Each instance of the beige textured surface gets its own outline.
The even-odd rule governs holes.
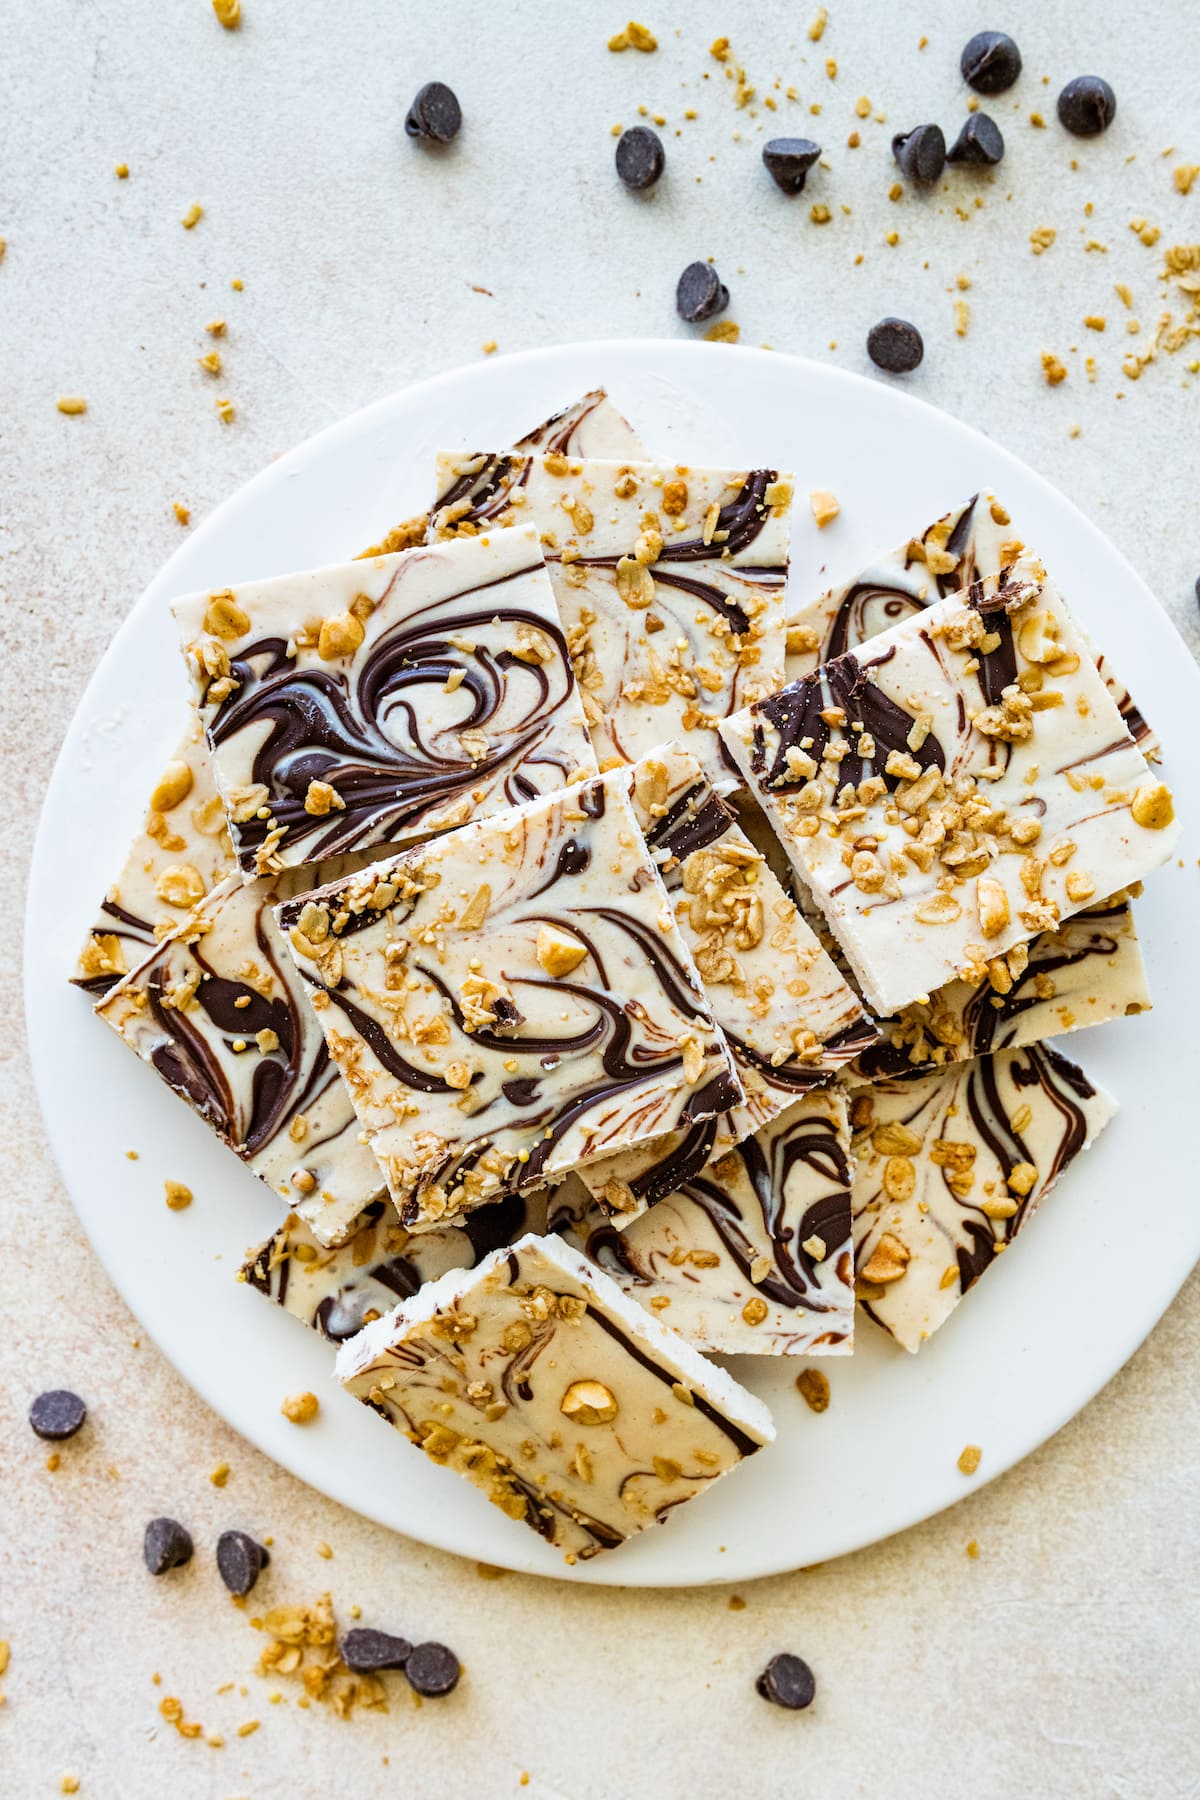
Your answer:
[[[459,0],[452,39],[438,34],[448,9],[355,0],[330,8],[246,0],[243,31],[223,34],[204,0],[123,0],[123,5],[1,1],[0,128],[8,180],[0,209],[0,340],[5,648],[0,719],[8,795],[3,904],[16,919],[38,803],[62,731],[95,661],[131,600],[178,540],[172,500],[203,514],[274,454],[380,393],[480,353],[596,334],[674,333],[674,275],[693,255],[716,255],[745,337],[861,366],[864,328],[886,309],[916,318],[929,348],[913,390],[981,424],[1056,480],[1138,561],[1195,644],[1197,385],[1183,386],[1184,357],[1121,381],[1119,279],[1154,320],[1158,258],[1127,230],[1136,215],[1162,224],[1165,242],[1200,240],[1200,192],[1173,194],[1172,163],[1200,160],[1197,28],[1185,10],[1013,0],[1004,14],[1027,56],[1018,114],[996,103],[1011,151],[981,215],[887,201],[887,134],[926,115],[959,119],[960,6],[835,5],[820,47],[803,35],[812,7],[697,5],[644,15],[664,45],[656,58],[603,51],[623,12]],[[214,1420],[140,1334],[90,1255],[47,1154],[22,1059],[15,949],[1,960],[6,1165],[0,1257],[0,1636],[13,1644],[0,1715],[0,1792],[52,1796],[72,1770],[89,1800],[225,1800],[345,1791],[491,1795],[580,1796],[825,1792],[878,1796],[1187,1796],[1200,1790],[1194,1704],[1200,1676],[1200,1283],[1194,1278],[1146,1346],[1100,1399],[1043,1451],[948,1515],[843,1563],[746,1588],[739,1612],[724,1593],[636,1594],[500,1579],[372,1528],[301,1488]],[[469,1672],[452,1700],[415,1710],[396,1677],[387,1717],[301,1712],[249,1673],[262,1643],[218,1586],[211,1546],[227,1524],[275,1535],[263,1605],[331,1592],[374,1622],[454,1644]],[[818,231],[765,184],[753,139],[766,115],[739,114],[704,46],[724,31],[761,88],[777,71],[825,109],[797,119],[832,149],[822,196],[855,208]],[[615,192],[607,126],[644,102],[670,111],[671,180],[648,206]],[[1082,148],[1020,122],[1070,75],[1098,65],[1117,87],[1122,113],[1106,141]],[[434,74],[454,82],[470,122],[458,152],[439,166],[402,138],[408,95]],[[23,1416],[33,1392],[73,1384],[92,1402],[92,1421],[52,1476]],[[786,1645],[813,1662],[820,1692],[808,1716],[767,1709],[750,1684],[768,1655]],[[192,1567],[155,1584],[139,1561],[143,1522],[161,1509],[186,1519],[200,1546]],[[155,1711],[163,1692],[229,1742],[220,1751],[178,1738]],[[196,369],[207,318],[230,318],[220,384]],[[970,335],[953,337],[948,286],[960,266],[972,274]],[[1053,391],[1039,377],[1042,348],[1061,353],[1073,373]],[[860,92],[890,114],[885,127],[852,116]],[[1057,244],[1033,261],[1028,231],[1055,225]],[[57,414],[61,393],[87,395],[85,418]],[[227,391],[239,418],[222,428],[212,402]],[[176,222],[194,199],[207,208],[194,233]],[[1109,315],[1103,338],[1081,329],[1085,311]],[[1080,366],[1091,351],[1104,373],[1089,387]],[[223,1458],[233,1471],[220,1492],[207,1474]]]

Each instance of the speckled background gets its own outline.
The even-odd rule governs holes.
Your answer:
[[[223,33],[205,0],[0,0],[0,388],[5,836],[2,1072],[6,1158],[0,1267],[0,1637],[12,1643],[0,1719],[0,1791],[17,1799],[58,1793],[68,1771],[95,1800],[449,1792],[548,1796],[777,1794],[1186,1796],[1200,1792],[1200,1285],[1194,1277],[1142,1351],[1087,1412],[1020,1468],[934,1522],[838,1564],[729,1592],[641,1594],[499,1578],[371,1527],[297,1485],[210,1416],[146,1340],[94,1262],[48,1156],[22,1057],[16,921],[41,794],[71,710],[118,620],[180,537],[173,501],[200,518],[275,454],[382,393],[482,354],[596,335],[674,335],[673,281],[693,256],[715,256],[743,337],[862,369],[865,328],[885,310],[915,319],[928,347],[911,389],[989,431],[1057,482],[1135,559],[1196,650],[1200,461],[1194,345],[1129,381],[1120,363],[1151,336],[1167,301],[1156,279],[1165,245],[1200,240],[1200,190],[1175,192],[1173,168],[1200,160],[1200,27],[1186,7],[1010,0],[1002,20],[1026,53],[1021,86],[990,105],[1010,144],[995,177],[957,176],[929,200],[890,202],[890,132],[932,116],[955,129],[965,107],[956,56],[979,18],[949,0],[837,5],[819,46],[805,34],[816,4],[688,5],[643,14],[662,46],[650,57],[604,50],[625,15],[593,5],[246,0],[244,28]],[[209,1546],[231,1522],[275,1537],[263,1606],[331,1594],[412,1635],[446,1638],[468,1666],[454,1698],[418,1709],[395,1677],[390,1711],[342,1719],[251,1673],[263,1640],[219,1588]],[[670,177],[648,202],[623,195],[612,176],[610,125],[635,122],[639,103],[664,114]],[[62,1382],[87,1394],[93,1419],[51,1475],[23,1417],[32,1392]],[[450,156],[424,155],[401,131],[410,92],[433,75],[453,82],[469,123]],[[832,165],[801,202],[784,202],[760,170],[757,142],[779,129],[817,135]],[[1075,144],[1053,122],[1057,86],[1095,67],[1114,83],[1121,112],[1104,140]],[[753,1674],[783,1646],[804,1653],[819,1674],[818,1702],[804,1717],[768,1709],[752,1693]],[[161,1509],[187,1518],[203,1548],[190,1568],[155,1584],[139,1561],[143,1521]],[[759,96],[741,111],[707,44],[726,33]],[[228,317],[219,384],[197,369],[205,320]],[[225,1747],[180,1738],[156,1711],[167,1693]],[[1040,375],[1045,349],[1070,371],[1054,389]],[[88,398],[82,419],[55,411],[62,393]],[[1036,259],[1028,235],[1045,225],[1058,235]],[[955,336],[953,303],[970,304],[968,335]],[[190,234],[178,222],[194,200],[206,213]],[[833,219],[813,225],[809,198],[828,200]],[[1162,230],[1156,246],[1129,229],[1135,218]]]

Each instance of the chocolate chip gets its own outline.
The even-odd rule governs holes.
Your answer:
[[[965,81],[978,92],[989,95],[1001,94],[1013,85],[1021,74],[1022,60],[1018,47],[1011,37],[998,31],[982,31],[972,37],[962,51],[959,68]]]
[[[57,1441],[68,1439],[79,1431],[87,1417],[87,1407],[79,1396],[68,1390],[51,1390],[39,1394],[30,1405],[29,1421],[34,1432],[43,1439]]]
[[[941,128],[934,123],[916,127],[909,132],[895,135],[892,142],[893,154],[903,174],[916,185],[931,185],[938,180],[943,172],[946,160],[946,146]]]
[[[174,1568],[185,1565],[192,1559],[194,1547],[191,1535],[178,1521],[162,1515],[151,1520],[145,1528],[143,1547],[144,1559],[150,1574],[159,1576]]]
[[[986,165],[996,165],[1003,157],[1005,148],[1002,133],[994,121],[984,113],[978,112],[968,116],[953,146],[948,150],[946,160],[950,163],[962,163]]]
[[[453,140],[461,129],[462,121],[461,107],[453,91],[443,83],[435,81],[425,84],[414,98],[405,121],[405,130],[410,137],[445,144]]]
[[[616,146],[615,161],[617,174],[625,186],[636,191],[648,190],[659,180],[665,169],[665,153],[661,140],[653,130],[644,126],[635,126],[622,134]]]
[[[220,1535],[217,1545],[217,1564],[222,1580],[229,1591],[239,1597],[250,1593],[270,1559],[268,1551],[246,1533],[239,1530],[227,1530]]]
[[[1068,83],[1058,97],[1057,110],[1060,122],[1067,131],[1079,137],[1089,137],[1101,134],[1111,123],[1117,111],[1116,97],[1108,83],[1098,76],[1081,76]]]
[[[907,321],[893,317],[885,317],[872,327],[867,338],[868,354],[877,367],[890,373],[907,373],[915,369],[922,361],[924,349],[922,337],[916,327]]]
[[[461,1669],[458,1659],[450,1649],[438,1642],[426,1642],[413,1648],[405,1665],[405,1671],[410,1684],[417,1693],[426,1697],[439,1697],[450,1693],[459,1681]]]
[[[808,1664],[800,1658],[789,1653],[780,1653],[772,1658],[755,1683],[757,1694],[771,1703],[793,1710],[803,1710],[812,1703],[815,1693],[815,1678]]]
[[[373,1673],[384,1670],[404,1668],[412,1652],[412,1646],[407,1639],[370,1628],[352,1628],[345,1633],[340,1644],[340,1654],[349,1669],[357,1673]]]
[[[677,283],[676,306],[681,318],[690,323],[700,323],[725,310],[729,302],[729,293],[710,263],[696,261],[686,267]]]
[[[762,148],[762,161],[778,187],[790,196],[800,193],[804,188],[808,171],[821,156],[821,147],[811,140],[785,137],[770,140]]]

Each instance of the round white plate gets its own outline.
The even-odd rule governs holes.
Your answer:
[[[889,386],[773,353],[672,341],[562,347],[481,364],[416,385],[329,429],[266,469],[186,540],[130,614],[92,680],[68,734],[45,803],[30,882],[26,963],[29,1031],[36,1082],[51,1141],[82,1222],[123,1297],[179,1371],[228,1422],[292,1472],[351,1508],[425,1542],[498,1565],[585,1582],[662,1586],[751,1578],[838,1556],[921,1520],[1031,1452],[1098,1392],[1155,1324],[1200,1253],[1191,1129],[1200,974],[1181,865],[1197,866],[1196,826],[1177,863],[1153,877],[1137,910],[1157,1005],[1150,1015],[1081,1032],[1064,1047],[1121,1100],[1119,1117],[1061,1184],[1035,1225],[916,1359],[863,1320],[855,1357],[826,1361],[833,1401],[825,1416],[812,1415],[794,1389],[795,1362],[736,1359],[736,1373],[773,1405],[779,1440],[710,1495],[619,1551],[568,1571],[557,1554],[462,1482],[430,1464],[372,1413],[330,1385],[330,1347],[233,1278],[245,1249],[265,1237],[279,1217],[271,1196],[99,1021],[66,979],[97,901],[118,869],[153,780],[179,737],[186,684],[167,603],[177,594],[345,559],[428,501],[435,450],[500,447],[590,386],[604,383],[656,452],[695,463],[774,465],[795,472],[798,490],[791,593],[799,603],[987,483],[993,486],[1163,737],[1181,812],[1200,822],[1200,776],[1194,759],[1169,753],[1200,712],[1200,673],[1140,579],[1092,525],[1029,468],[958,422]],[[279,1415],[282,1396],[308,1386],[324,1396],[318,1423],[299,1431]],[[842,517],[818,537],[802,497],[815,486],[835,491]],[[164,1177],[188,1182],[197,1202],[181,1215],[162,1204]],[[954,1466],[964,1443],[983,1446],[979,1476],[969,1484]]]

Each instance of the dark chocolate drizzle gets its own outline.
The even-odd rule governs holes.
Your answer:
[[[850,652],[756,705],[753,710],[752,769],[763,784],[778,793],[799,790],[807,778],[788,773],[787,749],[800,747],[819,764],[833,735],[851,747],[838,766],[838,787],[848,782],[856,786],[869,775],[878,775],[894,790],[901,778],[885,773],[888,754],[895,749],[913,757],[922,769],[932,766],[945,770],[945,750],[932,731],[916,751],[909,749],[908,739],[916,718],[880,690],[871,679],[871,671],[889,659],[890,652],[864,662]],[[872,757],[862,757],[857,748],[859,734],[850,731],[850,723],[859,721],[875,743]],[[829,726],[820,714],[836,706],[844,709],[847,727]],[[764,721],[778,733],[778,744],[769,758]]]
[[[352,678],[336,667],[296,666],[281,638],[264,638],[245,649],[231,666],[239,687],[219,706],[207,729],[213,750],[246,733],[268,732],[254,756],[251,779],[266,786],[270,816],[234,826],[240,867],[254,874],[256,852],[272,829],[285,827],[284,851],[310,844],[309,861],[401,837],[455,797],[502,777],[506,799],[517,805],[539,792],[528,771],[540,763],[556,767],[558,786],[572,771],[544,745],[575,684],[565,638],[557,622],[506,601],[503,588],[533,572],[533,566],[465,590],[418,611],[380,634]],[[480,641],[472,652],[459,649],[450,640],[489,630],[497,616],[514,629],[522,623],[552,641],[556,655],[546,664],[530,663]],[[441,690],[455,671],[464,675],[457,692],[470,698],[462,721],[437,748],[424,741],[418,707],[422,690]],[[311,781],[329,782],[344,801],[344,809],[315,817],[304,810]],[[458,731],[491,729],[493,740],[477,762],[456,746]],[[526,697],[520,719],[497,728],[501,711],[519,690]],[[458,610],[466,596],[496,592],[473,611]]]

